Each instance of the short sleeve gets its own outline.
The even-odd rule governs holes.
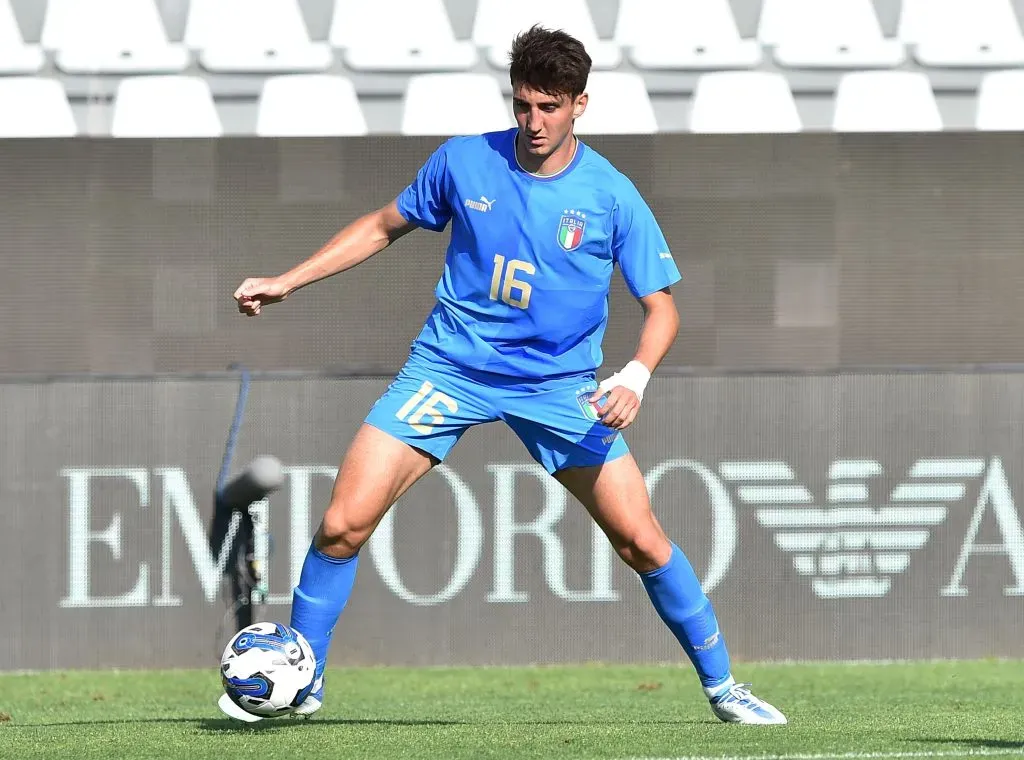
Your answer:
[[[633,297],[640,298],[667,287],[679,281],[681,277],[666,240],[650,208],[633,185],[627,181],[617,201],[613,214],[614,229],[612,238],[613,256]]]
[[[442,231],[451,219],[452,211],[447,197],[448,177],[447,143],[440,146],[420,169],[412,183],[407,186],[397,198],[397,207],[402,216],[408,221],[434,231]]]

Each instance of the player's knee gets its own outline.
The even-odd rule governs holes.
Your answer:
[[[332,556],[340,558],[354,556],[369,538],[372,531],[372,526],[362,524],[351,519],[344,509],[336,508],[332,505],[325,514],[318,537],[318,548]]]
[[[616,547],[619,555],[627,565],[637,572],[648,572],[662,566],[669,561],[672,550],[671,544],[660,530],[653,526],[640,529],[633,532]]]

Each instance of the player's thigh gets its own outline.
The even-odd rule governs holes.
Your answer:
[[[653,513],[643,475],[631,454],[627,454],[600,465],[567,468],[556,472],[552,475],[580,501],[624,560],[639,572],[650,571],[668,562],[672,546]]]
[[[367,538],[389,509],[407,489],[432,468],[437,460],[430,454],[411,446],[372,426],[364,423],[357,433],[343,459],[333,486],[331,501],[324,516],[319,537],[328,544],[340,544],[349,549],[357,549]]]
[[[336,547],[335,555],[344,556],[352,554],[367,540],[387,511],[408,488],[445,457],[468,427],[494,418],[479,401],[475,385],[449,367],[411,358],[370,410],[344,458],[334,485],[331,501],[321,526],[319,543]]]
[[[520,439],[534,459],[544,466],[550,474],[566,468],[600,465],[628,454],[628,446],[619,432],[601,423],[588,399],[597,388],[597,382],[591,378],[579,378],[547,383],[526,393],[510,393],[504,401],[504,419]]]

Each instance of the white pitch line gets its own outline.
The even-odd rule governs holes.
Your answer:
[[[906,758],[984,757],[997,756],[1024,756],[1024,744],[1019,748],[991,748],[965,749],[957,751],[879,752],[823,754],[802,754],[723,756],[706,756],[648,757],[629,758],[628,760],[876,760]]]

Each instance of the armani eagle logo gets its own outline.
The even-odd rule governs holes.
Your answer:
[[[966,479],[981,476],[986,464],[983,458],[938,459],[925,457],[912,464],[904,481],[897,484],[883,504],[872,504],[870,482],[884,473],[881,464],[876,460],[838,459],[829,467],[827,497],[821,504],[804,485],[797,483],[792,468],[785,462],[724,462],[719,465],[722,478],[735,486],[738,501],[756,508],[758,524],[773,532],[776,546],[791,555],[797,573],[810,578],[814,592],[821,598],[880,597],[888,593],[893,576],[906,571],[913,552],[928,543],[932,527],[946,521],[948,505],[961,501],[966,491]]]

